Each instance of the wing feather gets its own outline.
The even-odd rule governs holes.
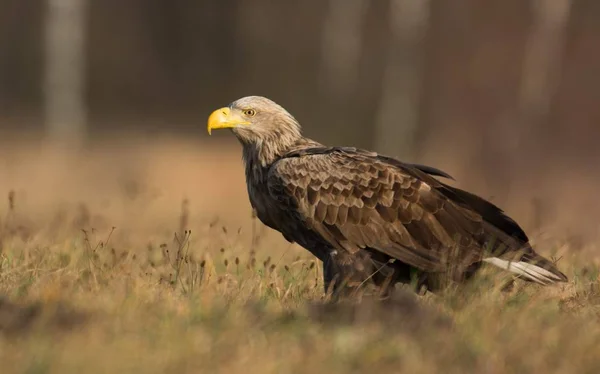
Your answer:
[[[472,261],[481,257],[481,237],[483,233],[481,216],[458,205],[436,189],[435,178],[421,178],[395,165],[389,164],[372,154],[335,149],[325,152],[300,154],[277,161],[269,170],[268,187],[270,193],[275,200],[287,205],[280,208],[296,211],[303,224],[319,234],[334,248],[354,252],[367,247],[427,271],[439,271],[448,267],[444,260],[445,252],[458,246],[461,256]]]

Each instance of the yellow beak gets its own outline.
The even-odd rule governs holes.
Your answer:
[[[246,121],[238,115],[234,113],[227,107],[223,107],[214,111],[209,117],[208,120],[207,130],[210,136],[213,129],[233,128],[239,125],[249,125],[250,123]]]

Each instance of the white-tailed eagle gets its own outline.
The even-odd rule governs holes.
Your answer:
[[[281,106],[264,97],[252,96],[242,98],[212,113],[208,121],[208,130],[229,128],[242,144],[248,193],[258,218],[266,225],[282,233],[288,241],[297,243],[311,252],[323,262],[325,290],[347,291],[370,282],[386,291],[394,283],[415,281],[433,291],[439,287],[441,276],[458,281],[469,279],[485,261],[516,274],[521,278],[544,285],[567,281],[567,277],[550,261],[535,252],[522,228],[498,207],[482,198],[444,183],[435,177],[450,178],[446,173],[431,167],[406,163],[372,152],[350,147],[328,147],[303,136],[298,121]]]

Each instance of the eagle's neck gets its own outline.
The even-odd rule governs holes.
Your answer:
[[[301,149],[320,146],[320,144],[307,138],[301,137],[296,138],[291,142],[283,145],[280,141],[277,145],[264,142],[243,143],[243,158],[245,166],[245,172],[247,188],[251,205],[256,211],[258,218],[266,225],[272,228],[278,228],[278,221],[271,216],[270,211],[270,205],[272,202],[269,197],[267,182],[268,172],[273,163],[285,156],[285,154]]]
[[[321,144],[305,137],[301,136],[296,137],[271,139],[263,139],[249,143],[243,143],[243,158],[247,171],[256,171],[259,169],[266,169],[274,162],[286,154],[295,150],[315,146],[321,146]]]

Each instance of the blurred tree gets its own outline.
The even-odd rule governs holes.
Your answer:
[[[600,75],[598,71],[600,60],[599,38],[600,34],[600,1],[590,0],[571,0],[570,18],[567,24],[564,52],[565,59],[560,66],[560,75],[544,126],[538,133],[538,142],[543,143],[546,154],[560,155],[557,161],[572,167],[576,166],[581,173],[589,172],[591,176],[598,176],[598,160],[600,160],[600,148],[597,143],[600,138],[600,106],[597,101],[600,96]],[[553,165],[546,162],[550,173],[555,172]]]
[[[520,0],[492,0],[483,2],[478,0],[459,0],[455,1],[432,1],[430,9],[430,27],[426,37],[427,54],[424,60],[423,85],[424,94],[420,110],[420,140],[428,147],[422,147],[421,161],[426,162],[425,157],[430,157],[450,163],[449,167],[457,167],[462,171],[481,175],[482,189],[502,200],[508,192],[506,186],[515,165],[505,162],[503,149],[512,138],[516,129],[514,119],[522,75],[524,54],[532,16],[530,3]]]
[[[87,112],[84,87],[86,70],[85,65],[85,46],[87,30],[87,0],[47,0],[47,4],[45,24],[45,79],[44,88],[45,120],[49,136],[57,141],[67,139],[80,142],[86,134],[86,126]]]
[[[391,20],[389,15],[391,4],[389,0],[355,2],[352,7],[346,8],[344,2],[330,1],[328,10],[320,38],[321,54],[319,73],[319,93],[313,106],[318,116],[315,117],[324,129],[320,138],[325,142],[372,148],[375,135],[378,104],[383,93],[384,69],[390,46],[390,36]],[[350,17],[351,22],[345,23],[346,19],[339,18],[345,14]],[[350,42],[344,41],[344,33],[350,34]],[[332,51],[325,52],[325,48],[332,48]]]
[[[514,119],[512,141],[502,146],[503,157],[513,165],[521,164],[526,166],[517,170],[511,175],[513,182],[518,181],[515,187],[520,188],[526,187],[535,188],[531,180],[523,175],[534,168],[540,168],[543,158],[535,156],[544,153],[544,146],[538,141],[539,135],[544,133],[544,128],[549,118],[551,101],[557,92],[560,79],[560,70],[566,56],[564,52],[571,5],[572,0],[531,0],[533,13],[533,17],[528,37],[523,66],[522,77],[518,99],[517,114]]]
[[[43,100],[40,88],[41,74],[43,62],[43,45],[41,40],[43,33],[43,12],[45,0],[0,0],[0,118],[2,122],[0,129],[10,128],[17,126],[23,129],[36,129],[40,128],[41,110]]]
[[[368,0],[328,0],[328,9],[321,40],[321,62],[319,83],[323,92],[327,95],[333,95],[347,100],[349,96],[356,92],[359,76],[359,61],[361,54],[361,50],[363,34],[363,25],[368,4]]]
[[[421,72],[423,37],[427,29],[429,6],[429,0],[416,1],[412,0],[392,0],[390,13],[391,21],[391,37],[387,52],[381,99],[378,105],[378,111],[375,124],[375,148],[380,152],[408,159],[415,156],[414,152],[418,122],[418,104],[420,93]]]
[[[564,45],[566,41],[567,26],[569,19],[571,0],[531,0],[533,4],[533,18],[529,34],[523,69],[523,75],[520,94],[520,107],[527,121],[537,124],[541,117],[548,115],[550,100],[556,92],[560,69],[564,56]]]

